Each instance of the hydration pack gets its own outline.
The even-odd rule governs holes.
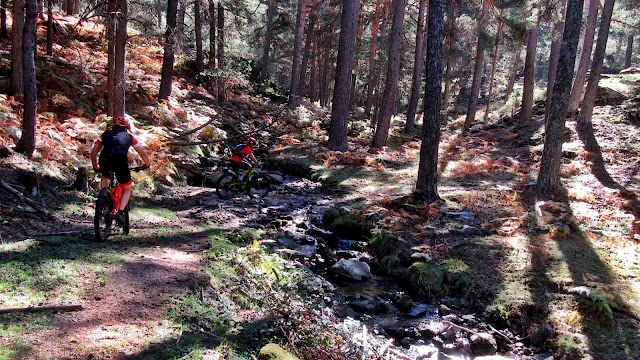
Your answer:
[[[247,145],[243,143],[236,145],[232,150],[232,155],[236,155],[239,156],[242,149],[244,149]]]

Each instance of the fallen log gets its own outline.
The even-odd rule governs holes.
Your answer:
[[[52,220],[57,220],[57,218],[49,212],[42,206],[25,196],[21,193],[2,180],[0,180],[0,186],[17,197],[22,202],[26,203],[33,208],[44,215],[48,218]]]
[[[25,312],[37,312],[50,310],[57,311],[74,311],[83,310],[83,305],[44,305],[42,306],[34,306],[22,307],[6,308],[0,309],[0,314],[4,313]]]

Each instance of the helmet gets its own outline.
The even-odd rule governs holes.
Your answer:
[[[255,138],[251,137],[249,137],[246,141],[247,144],[253,146],[257,145],[257,140]]]
[[[125,129],[130,129],[130,125],[128,121],[125,117],[120,116],[114,118],[113,123],[114,126],[121,126],[127,128]]]

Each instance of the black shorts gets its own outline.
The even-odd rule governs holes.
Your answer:
[[[114,172],[115,177],[120,184],[125,184],[131,182],[132,178],[129,170],[128,159],[126,155],[114,155],[103,153],[101,153],[99,159],[100,172],[106,175],[110,171]]]
[[[231,167],[234,172],[238,174],[240,170],[248,169],[249,165],[243,162],[239,162],[231,160],[230,163]]]

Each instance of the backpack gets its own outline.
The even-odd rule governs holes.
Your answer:
[[[240,153],[242,149],[244,149],[245,146],[248,146],[246,144],[242,143],[237,145],[232,149],[232,155],[240,156]]]

